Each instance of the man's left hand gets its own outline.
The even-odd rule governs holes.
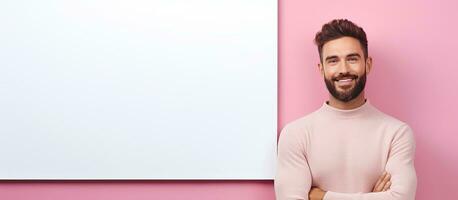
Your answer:
[[[309,196],[309,200],[323,200],[323,199],[325,195],[326,191],[323,190],[317,187],[313,187],[310,189]]]

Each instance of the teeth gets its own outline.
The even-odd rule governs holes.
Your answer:
[[[353,80],[351,79],[340,79],[342,80],[337,80],[340,81],[347,82]]]

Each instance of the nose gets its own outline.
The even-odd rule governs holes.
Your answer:
[[[344,74],[348,74],[349,72],[349,67],[350,67],[348,63],[344,61],[339,62],[338,69],[337,69],[338,71],[337,72],[339,75]]]

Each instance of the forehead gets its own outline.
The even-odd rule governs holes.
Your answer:
[[[323,58],[325,58],[328,56],[334,56],[344,57],[349,54],[354,53],[359,53],[362,57],[363,55],[363,51],[360,44],[358,40],[352,37],[348,37],[347,36],[337,39],[326,42],[323,46],[322,50]]]

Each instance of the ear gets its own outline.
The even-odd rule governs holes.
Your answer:
[[[366,60],[366,74],[369,74],[372,68],[372,57],[368,56],[368,58]]]
[[[323,67],[321,63],[318,63],[317,65],[318,69],[320,72],[323,77],[324,75],[324,71]]]

